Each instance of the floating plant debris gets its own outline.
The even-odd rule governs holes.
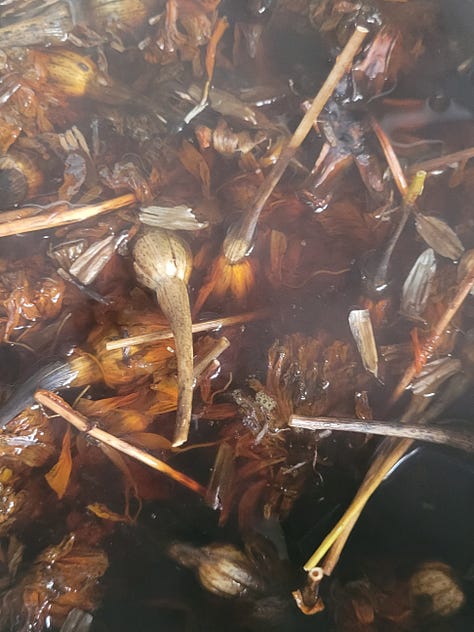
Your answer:
[[[456,260],[462,256],[464,249],[459,239],[453,230],[449,227],[447,223],[440,219],[432,216],[418,214],[416,218],[416,227],[418,232],[425,242],[433,248],[440,255],[451,259]]]
[[[402,314],[409,318],[416,320],[421,318],[427,303],[431,288],[433,277],[436,271],[436,260],[433,249],[429,248],[424,251],[417,259],[406,279],[403,287],[400,307]]]
[[[429,552],[404,545],[399,564],[371,549],[357,561],[358,537],[349,539],[370,498],[415,444],[464,464],[473,455],[472,386],[474,375],[474,233],[472,217],[474,170],[473,15],[469,3],[332,0],[21,0],[0,2],[0,632],[132,630],[138,619],[144,630],[302,631],[320,625],[321,630],[455,630],[473,627],[472,543],[457,538],[457,526]],[[388,550],[396,547],[390,523],[376,527]]]
[[[352,310],[349,315],[349,325],[361,357],[364,367],[376,377],[378,376],[378,355],[370,314],[368,310]]]

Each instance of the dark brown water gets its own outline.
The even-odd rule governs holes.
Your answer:
[[[225,524],[199,497],[141,466],[129,464],[143,506],[134,522],[115,523],[92,516],[86,506],[100,502],[117,514],[124,513],[123,472],[92,443],[82,439],[73,445],[73,471],[65,498],[58,500],[43,479],[58,458],[65,425],[52,419],[52,452],[39,462],[17,464],[10,453],[1,457],[0,465],[13,468],[17,488],[28,491],[27,511],[0,532],[5,548],[13,535],[26,545],[20,578],[37,554],[72,530],[106,551],[110,566],[100,582],[104,592],[95,615],[92,630],[230,630],[336,630],[333,614],[338,605],[330,583],[322,589],[327,611],[307,618],[296,609],[288,590],[273,590],[253,601],[218,599],[201,588],[192,573],[170,560],[165,551],[173,539],[203,546],[215,541],[242,544],[250,529],[267,537],[284,558],[288,584],[294,589],[304,580],[302,565],[349,505],[370,462],[377,442],[356,437],[328,437],[318,443],[306,436],[279,443],[262,424],[253,386],[258,379],[275,399],[281,393],[299,414],[354,415],[354,392],[367,391],[375,419],[381,417],[401,371],[387,362],[378,381],[364,372],[346,321],[351,309],[370,307],[378,346],[406,344],[400,361],[403,367],[410,361],[413,323],[399,314],[401,286],[416,258],[427,247],[410,218],[384,272],[384,292],[375,291],[372,283],[399,217],[399,198],[378,143],[367,121],[374,115],[391,140],[406,174],[425,160],[474,146],[471,27],[467,26],[474,2],[442,4],[440,14],[413,0],[412,8],[385,1],[363,11],[374,32],[380,18],[399,30],[404,43],[397,52],[400,66],[374,96],[367,88],[367,73],[358,83],[342,82],[325,112],[326,124],[332,126],[338,153],[334,171],[311,169],[324,144],[321,134],[310,134],[263,213],[253,249],[246,261],[254,278],[247,291],[216,290],[202,308],[198,320],[269,307],[266,319],[223,330],[232,343],[209,387],[224,391],[211,401],[197,394],[189,443],[213,443],[224,438],[234,449],[243,484],[237,481]],[[232,23],[220,46],[227,63],[218,59],[213,86],[246,101],[257,120],[253,126],[238,116],[208,108],[187,126],[182,122],[191,105],[180,96],[192,81],[200,85],[183,50],[177,58],[145,47],[154,64],[131,42],[123,53],[104,43],[108,75],[138,97],[118,99],[92,92],[81,98],[63,97],[50,111],[52,130],[23,128],[19,149],[49,154],[43,184],[17,203],[45,205],[61,198],[57,191],[64,183],[64,152],[48,137],[77,125],[92,150],[90,158],[81,149],[69,150],[81,164],[70,170],[75,180],[83,167],[87,173],[69,203],[81,205],[100,182],[100,200],[131,190],[147,205],[157,198],[165,205],[186,204],[199,209],[212,227],[188,237],[195,260],[189,287],[192,304],[196,301],[229,227],[248,210],[278,142],[296,127],[301,117],[301,102],[315,95],[355,19],[353,13],[331,15],[331,2],[307,18],[314,3],[229,2],[218,9]],[[47,363],[67,359],[72,349],[82,349],[102,363],[105,379],[94,382],[85,395],[87,401],[140,392],[138,412],[154,420],[145,431],[172,437],[174,414],[150,414],[149,387],[164,362],[167,376],[174,373],[171,355],[124,351],[109,365],[100,341],[140,333],[157,322],[154,296],[136,285],[130,250],[115,253],[87,290],[57,279],[57,263],[47,252],[62,242],[86,238],[91,242],[138,226],[135,209],[102,216],[81,225],[2,239],[0,381],[4,400]],[[392,473],[370,502],[343,555],[335,582],[358,580],[368,565],[388,565],[392,559],[408,568],[432,558],[453,566],[467,597],[467,606],[438,630],[472,630],[474,483],[473,464],[457,453],[432,448],[415,451]],[[474,247],[472,212],[473,167],[467,162],[463,170],[444,167],[428,177],[418,210],[441,219],[454,230],[466,250]],[[183,142],[198,153],[197,125],[214,130],[223,118],[235,132],[267,135],[252,149],[253,163],[203,147],[198,170],[183,168]],[[174,455],[159,448],[154,453],[206,486],[215,461],[216,445]],[[438,255],[438,277],[418,335],[436,321],[456,286],[456,262]],[[473,299],[468,297],[461,317],[455,321],[456,339],[446,342],[443,353],[459,357],[474,318]],[[469,391],[444,414],[471,420],[472,397]],[[267,354],[277,340],[286,371],[275,381]],[[73,404],[87,382],[66,390],[64,382],[51,385]],[[304,477],[287,478],[272,461],[277,456],[287,471],[301,463]],[[247,487],[263,484],[261,497],[241,503]],[[253,459],[262,463],[261,473],[243,478]],[[22,67],[18,50],[10,54],[13,75]],[[286,426],[286,409],[282,409],[272,431]],[[82,51],[101,61],[93,44]],[[262,508],[270,503],[271,520],[264,520]],[[131,513],[138,509],[137,498],[131,499]],[[283,251],[271,250],[283,238]],[[234,389],[243,393],[236,407]],[[404,411],[408,396],[393,414]],[[6,25],[17,20],[6,12]],[[115,419],[98,417],[104,426]],[[211,182],[201,173],[206,164]]]

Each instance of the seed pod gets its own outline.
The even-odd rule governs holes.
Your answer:
[[[73,23],[68,3],[57,3],[40,13],[31,11],[21,19],[17,20],[6,26],[0,27],[0,40],[2,43],[2,48],[38,46],[45,45],[58,44],[67,40],[68,35],[73,27]]]
[[[451,567],[443,563],[434,561],[422,563],[409,580],[410,593],[415,613],[422,618],[442,617],[454,615],[464,604],[465,597]]]
[[[213,544],[200,548],[184,543],[177,542],[171,545],[168,550],[168,554],[180,564],[194,570],[202,586],[210,592],[220,597],[229,598],[246,597],[264,592],[265,584],[254,565],[244,553],[232,545],[228,544]]]
[[[400,310],[406,317],[414,319],[420,319],[425,308],[430,294],[433,278],[436,272],[436,259],[433,249],[429,248],[424,251],[418,258],[409,273],[403,286],[401,305]]]
[[[134,40],[140,39],[140,30],[148,23],[148,19],[157,8],[157,4],[155,0],[85,0],[85,7],[83,12],[88,21],[88,26],[100,33],[109,32],[114,29],[121,34],[132,36]]]
[[[49,86],[67,97],[77,98],[86,97],[108,104],[120,104],[130,101],[133,97],[133,93],[128,87],[117,82],[105,73],[101,72],[90,57],[64,48],[53,48],[43,51],[32,51],[32,60],[42,69],[46,81]]]
[[[4,210],[20,204],[36,195],[40,192],[44,181],[44,177],[40,162],[33,154],[11,149],[7,155],[0,157],[0,209]]]
[[[454,260],[458,260],[462,255],[464,251],[464,247],[456,234],[446,222],[437,217],[425,215],[421,213],[416,213],[416,228],[419,234],[430,247],[436,252],[442,256]]]
[[[125,37],[126,41],[140,41],[144,34],[144,29],[148,23],[148,19],[157,8],[155,0],[74,0],[65,2],[55,2],[41,11],[35,6],[28,10],[20,17],[14,13],[7,17],[10,23],[0,28],[0,39],[3,48],[43,46],[54,45],[67,41],[75,27],[85,27],[108,40],[111,33],[116,37]],[[71,38],[76,43],[81,44],[81,32],[79,28],[79,38]]]
[[[133,252],[134,266],[138,281],[155,292],[161,309],[168,320],[175,339],[178,370],[178,408],[173,446],[178,446],[187,441],[192,407],[193,375],[193,355],[192,324],[187,285],[192,266],[192,256],[187,243],[171,231],[154,228],[146,231],[137,239]]]
[[[373,331],[370,314],[368,310],[352,310],[349,315],[349,325],[361,357],[365,369],[372,373],[376,378],[378,375],[378,357],[377,348]]]

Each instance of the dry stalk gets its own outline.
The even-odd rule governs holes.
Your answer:
[[[409,173],[413,174],[420,170],[428,172],[444,168],[453,164],[465,162],[474,157],[474,146],[466,149],[444,155],[414,164],[409,168]]]
[[[394,390],[389,401],[389,407],[396,403],[416,375],[426,363],[433,355],[441,342],[441,338],[449,324],[460,308],[474,285],[474,265],[472,269],[467,272],[461,282],[454,297],[439,320],[434,327],[429,337],[424,343],[420,353],[407,369]]]
[[[388,473],[392,469],[413,443],[411,439],[404,439],[400,441],[391,440],[388,455],[385,450],[375,459],[351,504],[342,517],[306,563],[303,568],[308,571],[317,566],[329,550],[332,554],[334,547],[334,558],[329,561],[326,557],[323,565],[324,573],[330,575],[338,560],[344,546],[352,530],[367,502]]]
[[[62,417],[80,431],[97,440],[104,443],[117,450],[141,462],[171,478],[175,481],[202,496],[206,495],[206,489],[193,479],[169,466],[169,465],[144,451],[118,438],[99,428],[92,425],[86,417],[76,411],[59,396],[49,391],[40,390],[35,393],[35,400],[39,403]]]
[[[308,571],[305,586],[301,589],[296,590],[292,592],[292,595],[298,608],[306,615],[312,615],[324,610],[324,604],[319,595],[319,588],[324,575],[323,570],[319,566]]]
[[[311,431],[328,430],[362,433],[393,437],[405,438],[449,446],[472,453],[474,452],[474,431],[467,429],[463,429],[455,425],[444,427],[423,426],[414,424],[401,423],[397,421],[380,421],[376,420],[364,421],[352,418],[312,417],[303,417],[292,415],[289,422],[289,427],[311,430]]]
[[[214,74],[215,60],[217,50],[217,46],[229,25],[226,17],[217,20],[216,25],[209,41],[206,53],[205,64],[207,76],[207,79],[204,85],[201,100],[184,118],[184,122],[188,124],[206,108],[208,102],[209,92]]]
[[[392,469],[405,454],[413,444],[413,440],[407,439],[400,440],[392,439],[387,439],[379,455],[374,461],[368,471],[362,484],[348,510],[343,516],[344,524],[339,523],[335,527],[340,527],[339,534],[324,560],[323,568],[325,575],[330,575],[336,566],[346,543],[365,506],[369,499]]]
[[[309,570],[319,565],[323,557],[327,554],[323,564],[324,574],[330,575],[337,563],[348,538],[367,502],[390,471],[403,456],[413,443],[413,439],[391,440],[386,440],[367,473],[354,499],[345,513],[304,566],[305,570]],[[392,406],[399,399],[418,371],[434,353],[440,343],[442,335],[474,285],[474,267],[466,273],[460,284],[455,296],[435,326],[432,333],[423,346],[420,356],[420,364],[413,362],[402,377],[394,391],[390,400]]]
[[[281,153],[273,168],[259,188],[250,211],[244,219],[237,233],[233,239],[228,241],[227,245],[224,249],[224,254],[231,264],[237,263],[246,256],[251,246],[258,221],[265,204],[278,183],[297,150],[302,143],[336,87],[350,67],[355,56],[368,33],[366,27],[358,26],[337,59],[330,73],[286,146]]]
[[[230,347],[230,341],[225,337],[223,336],[217,340],[215,345],[210,349],[204,357],[194,364],[193,373],[195,380],[199,378],[208,366],[222,354],[226,349]]]
[[[405,199],[408,189],[408,184],[401,166],[391,143],[387,135],[374,117],[370,116],[370,121],[372,128],[378,139],[397,187],[403,199]]]
[[[233,326],[267,318],[271,313],[268,308],[258,310],[241,314],[203,321],[192,325],[192,333],[198,333],[220,329],[226,327]],[[160,341],[173,338],[173,333],[169,328],[165,328],[161,331],[157,331],[152,333],[138,335],[117,340],[110,341],[105,345],[108,351],[132,346],[149,344]]]
[[[14,211],[7,211],[7,218],[3,212],[0,224],[0,237],[2,237],[48,229],[83,221],[99,215],[130,206],[137,202],[135,195],[130,193],[107,200],[94,205],[88,205],[75,208],[67,208],[62,204],[55,205],[47,210],[35,215],[26,216],[26,217],[20,215],[28,213],[21,209]]]
[[[166,318],[174,335],[178,377],[178,403],[173,446],[179,446],[187,441],[192,411],[193,365],[193,345],[191,312],[187,285],[192,268],[192,254],[188,243],[173,231],[148,226],[135,242],[133,250],[134,268],[138,281],[155,292],[158,303],[163,314]]]

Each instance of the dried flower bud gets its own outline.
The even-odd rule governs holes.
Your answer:
[[[35,196],[41,189],[44,179],[44,175],[42,170],[39,165],[39,159],[34,154],[11,149],[8,154],[0,158],[0,190],[1,194],[0,203],[0,209],[6,209],[22,203],[22,202]]]
[[[100,33],[109,30],[115,25],[120,34],[133,36],[135,40],[137,35],[147,23],[149,17],[156,8],[156,3],[152,0],[86,0],[85,15],[90,19],[90,26]]]
[[[415,612],[419,617],[428,618],[435,616],[452,616],[464,605],[465,597],[451,567],[443,563],[434,561],[422,563],[410,579],[410,592]]]
[[[2,42],[2,47],[8,48],[16,46],[27,46],[50,45],[54,43],[62,43],[67,39],[68,33],[73,29],[73,24],[70,11],[66,3],[57,3],[41,12],[33,11],[25,16],[21,19],[0,28],[0,38]],[[4,11],[4,5],[2,5],[2,14]]]
[[[234,546],[229,544],[213,544],[200,548],[184,543],[173,543],[168,551],[169,555],[180,564],[194,570],[202,586],[211,593],[226,598],[245,597],[264,592],[265,584],[254,565],[245,554]]]
[[[67,97],[77,98],[85,97],[109,104],[120,104],[130,101],[133,97],[133,93],[128,87],[117,82],[100,70],[91,58],[71,50],[60,48],[52,48],[46,51],[33,51],[32,55],[35,64],[40,66],[49,85]]]
[[[136,241],[133,253],[134,259],[134,266],[139,282],[156,292],[158,303],[169,323],[175,339],[178,370],[178,407],[175,433],[173,445],[177,447],[187,440],[191,416],[193,383],[193,355],[192,324],[187,285],[192,265],[192,256],[187,243],[171,231],[154,228],[146,230]]]

